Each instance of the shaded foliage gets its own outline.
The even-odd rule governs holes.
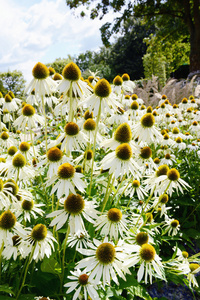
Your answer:
[[[26,81],[25,80],[23,75],[21,71],[15,70],[14,71],[10,72],[12,71],[4,72],[0,73],[0,90],[4,96],[6,94],[10,91],[12,91],[16,97],[23,97],[25,86]]]

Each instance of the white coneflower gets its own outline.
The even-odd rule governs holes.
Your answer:
[[[74,271],[70,271],[70,273],[73,275],[68,276],[68,280],[69,279],[72,281],[65,284],[64,287],[68,287],[68,289],[66,292],[67,294],[73,292],[71,291],[75,291],[75,292],[72,299],[75,300],[78,298],[80,299],[79,297],[83,292],[84,298],[85,299],[89,299],[88,296],[92,298],[90,299],[95,299],[99,300],[100,298],[96,290],[97,289],[97,285],[95,284],[94,280],[91,280],[89,275],[88,275],[84,272],[82,272],[78,269]]]
[[[140,264],[140,266],[137,273],[137,279],[139,283],[145,275],[145,282],[147,285],[148,281],[148,275],[149,277],[151,285],[152,283],[152,277],[156,277],[163,280],[167,280],[165,278],[164,270],[163,266],[161,262],[161,258],[156,254],[156,252],[155,248],[151,245],[147,243],[145,243],[140,246],[138,245],[133,245],[132,248],[132,253],[125,263],[125,266],[129,267],[134,266],[137,264]]]
[[[176,163],[175,155],[173,154],[166,153],[168,154],[165,154],[164,158],[161,159],[160,162],[162,165],[165,164],[169,166],[173,166],[174,164],[175,163]]]
[[[49,186],[55,183],[55,184],[52,189],[51,194],[51,195],[55,193],[57,190],[57,197],[60,198],[63,196],[66,197],[68,196],[70,192],[74,194],[76,194],[75,190],[75,186],[80,192],[84,192],[86,185],[84,181],[82,181],[83,174],[79,173],[77,173],[74,167],[69,163],[64,163],[58,167],[57,172],[57,173],[47,180],[46,185]]]
[[[130,81],[130,76],[126,73],[125,72],[122,76],[123,83],[122,84],[122,88],[123,88],[125,92],[129,92],[133,93],[135,88],[136,88],[136,84],[131,80]]]
[[[63,152],[57,147],[53,147],[49,149],[45,155],[41,157],[41,160],[37,164],[37,168],[39,168],[42,166],[45,168],[47,168],[47,178],[51,178],[53,175],[57,173],[58,167],[62,164],[67,162],[71,162],[71,160],[70,158],[65,156]]]
[[[31,254],[33,247],[34,249],[32,259],[36,261],[41,260],[46,256],[49,258],[51,254],[54,249],[54,242],[57,242],[52,233],[48,230],[44,224],[36,224],[32,229],[30,228],[26,228],[26,229],[28,233],[26,240],[26,245],[24,248],[24,255],[27,256],[30,252]]]
[[[21,111],[21,115],[15,120],[13,125],[24,131],[26,128],[27,126],[29,130],[37,127],[37,123],[41,124],[39,125],[44,125],[44,120],[43,116],[39,116],[39,115],[35,113],[35,108],[29,104],[25,104]]]
[[[108,212],[104,213],[97,218],[95,222],[95,224],[96,230],[100,230],[100,234],[104,235],[105,236],[109,236],[112,241],[113,237],[116,242],[119,238],[119,236],[122,237],[128,235],[128,230],[127,225],[128,221],[125,214],[121,212],[122,211],[117,208],[111,208]]]
[[[64,201],[63,205],[62,203],[63,199],[60,200],[60,203],[63,207],[63,209],[58,210],[51,213],[46,216],[49,218],[56,217],[51,221],[50,226],[52,226],[56,225],[56,230],[58,230],[63,227],[63,226],[67,221],[69,222],[70,230],[71,233],[74,234],[79,231],[85,231],[85,227],[84,225],[83,218],[84,218],[91,223],[95,224],[95,220],[97,217],[97,210],[94,208],[96,207],[95,203],[90,201],[84,200],[82,196],[78,194],[70,194]]]
[[[177,234],[180,229],[180,225],[178,220],[174,219],[167,218],[165,221],[165,223],[163,227],[163,234],[167,234],[166,233],[169,235],[173,236],[177,235]]]
[[[90,276],[91,279],[95,278],[94,279],[95,284],[99,284],[100,280],[103,279],[103,285],[110,284],[112,279],[116,284],[119,284],[117,277],[117,275],[125,280],[126,280],[124,273],[128,273],[128,269],[123,267],[123,262],[127,259],[127,255],[121,241],[120,240],[116,246],[114,243],[108,241],[108,238],[105,238],[103,242],[93,239],[94,244],[90,243],[89,244],[90,249],[79,249],[79,252],[89,257],[83,259],[78,263],[76,267],[82,269],[86,273],[91,271]]]
[[[191,289],[191,286],[196,287],[194,286],[199,287],[198,283],[195,277],[195,276],[199,271],[200,273],[200,265],[197,263],[190,263],[189,266],[190,271],[187,276],[187,278],[189,282],[189,286]]]
[[[131,146],[127,143],[123,143],[118,146],[115,150],[115,151],[110,153],[105,156],[101,162],[101,166],[102,170],[109,169],[109,174],[114,174],[115,178],[119,178],[118,177],[122,178],[124,174],[128,174],[130,173],[137,178],[141,177],[139,172],[140,168],[137,163],[136,163],[132,157],[132,151]]]
[[[154,123],[155,123],[155,119],[152,113],[146,113],[146,114],[142,116],[139,123],[133,126],[132,131],[133,137],[138,139],[139,144],[142,141],[148,143],[160,142],[162,140],[162,136],[159,131],[155,128]]]
[[[18,108],[18,106],[15,100],[8,94],[5,95],[5,100],[3,104],[3,111],[4,109],[10,111],[8,112],[13,112],[17,110]]]
[[[76,250],[84,248],[88,248],[88,242],[90,242],[89,237],[90,237],[87,231],[80,230],[73,234],[69,234],[67,242],[68,242],[67,246],[73,248],[74,246]]]
[[[33,199],[29,200],[21,198],[23,199],[19,201],[14,203],[12,207],[13,207],[13,212],[15,213],[16,217],[22,216],[25,221],[31,221],[31,217],[33,217],[35,219],[39,216],[37,215],[43,216],[44,214],[44,212],[40,207],[44,206],[44,204],[37,204]]]
[[[49,70],[45,65],[40,62],[38,62],[34,67],[32,71],[32,74],[34,78],[31,81],[27,86],[25,89],[25,93],[27,94],[31,94],[33,90],[35,91],[35,95],[41,97],[41,96],[44,97],[47,93],[47,95],[52,94],[56,87],[57,86],[55,81],[49,76]]]
[[[7,131],[3,131],[0,135],[0,146],[6,151],[7,151],[9,147],[13,146],[17,143],[16,142],[12,134],[13,133],[8,133]]]
[[[92,110],[95,118],[98,115],[99,107],[101,107],[101,111],[103,115],[104,111],[112,113],[112,111],[109,107],[113,107],[116,111],[117,107],[120,107],[120,103],[118,102],[115,94],[111,92],[111,88],[109,82],[105,79],[100,79],[96,84],[94,88],[94,94],[81,102],[81,105],[83,105],[83,107],[87,107],[91,112]]]
[[[6,166],[0,166],[0,172],[1,174],[5,172],[6,172],[8,178],[12,178],[17,182],[19,179],[19,182],[22,181],[26,182],[27,181],[33,178],[34,178],[35,174],[36,174],[32,167],[27,165],[25,157],[20,153],[16,153],[18,154],[15,154],[12,160],[13,161],[9,161],[5,164],[4,165]]]
[[[87,96],[91,93],[91,89],[87,84],[87,83],[82,80],[81,79],[81,72],[79,68],[75,63],[71,62],[70,61],[64,68],[62,72],[63,77],[62,81],[58,84],[57,89],[60,93],[64,93],[65,96],[69,91],[70,89],[71,84],[72,86],[72,92],[74,93],[75,97],[79,97],[80,98],[83,96]]]
[[[64,149],[66,152],[66,153],[77,150],[84,149],[86,144],[87,144],[88,139],[86,135],[85,135],[83,131],[80,131],[79,126],[74,122],[70,122],[66,124],[64,128],[65,132],[58,137],[54,143],[53,141],[54,146],[60,144],[61,142],[61,148],[62,152]]]
[[[129,124],[125,122],[125,123],[120,124],[116,130],[113,137],[111,139],[107,139],[102,142],[101,145],[102,146],[106,148],[110,148],[111,150],[115,150],[117,147],[123,143],[128,143],[131,147],[132,151],[137,152],[135,153],[139,152],[138,149],[138,148],[132,139],[132,137],[131,128]]]
[[[128,115],[122,108],[118,107],[116,111],[115,110],[107,120],[107,122],[111,125],[115,126],[115,125],[119,126],[121,123],[128,122]]]
[[[0,247],[1,247],[3,243],[6,247],[8,241],[11,241],[13,235],[25,235],[26,233],[26,231],[24,230],[19,222],[17,222],[17,219],[14,213],[13,213],[9,210],[8,210],[1,213],[0,218]]]
[[[24,251],[24,244],[25,246],[24,240],[24,236],[17,235],[13,235],[11,239],[9,238],[2,253],[2,255],[5,259],[10,260],[12,257],[15,261],[16,260],[18,256],[25,258],[23,255]]]
[[[129,194],[130,200],[135,194],[136,193],[139,200],[143,200],[146,195],[147,197],[147,194],[145,190],[141,185],[139,180],[135,179],[137,180],[133,180],[125,192],[125,196],[128,196]]]

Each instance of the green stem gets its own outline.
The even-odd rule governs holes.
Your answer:
[[[63,246],[63,250],[62,263],[62,273],[60,279],[60,293],[62,292],[63,284],[64,275],[65,267],[65,258],[66,246],[70,230],[69,224],[68,226],[64,242]]]
[[[42,100],[43,114],[45,118],[45,138],[46,152],[47,154],[47,121],[45,109],[44,99],[42,95],[41,98]]]
[[[113,203],[113,201],[116,195],[121,187],[124,180],[126,176],[126,173],[122,178],[122,179],[119,185],[118,184],[118,189],[117,187],[116,191],[113,196],[111,200],[111,203]],[[122,198],[120,196],[120,199],[119,198],[116,205],[117,207],[119,203],[120,202],[118,201]]]
[[[114,185],[115,177],[113,176],[112,182],[111,179],[113,174],[111,174],[110,181],[108,181],[108,183],[107,187],[109,188],[106,193],[105,197],[102,204],[102,209],[101,211],[103,212],[105,208],[110,195],[112,191],[113,183]],[[110,183],[111,180],[111,184]]]
[[[70,84],[69,94],[70,98],[69,100],[70,102],[70,106],[69,115],[68,122],[72,122],[73,120],[73,104],[72,89],[72,81]]]
[[[100,120],[101,112],[101,100],[100,98],[100,103],[98,113],[96,122],[96,126],[94,136],[93,152],[92,162],[91,171],[90,187],[89,188],[89,198],[91,194],[92,184],[93,174],[94,164],[95,154],[96,142],[96,138],[98,130],[98,125]]]
[[[4,242],[3,240],[2,245],[0,251],[0,284],[1,282],[1,277],[2,269],[1,264],[2,256],[2,252],[4,248]]]
[[[35,249],[35,248],[37,244],[36,242],[35,245],[34,245],[30,254],[29,259],[26,266],[24,273],[23,280],[20,288],[16,296],[16,300],[18,299],[21,293],[22,289],[24,286],[28,270],[28,268],[31,262]]]

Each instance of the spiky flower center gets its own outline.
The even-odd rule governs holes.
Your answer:
[[[151,151],[150,147],[146,146],[140,149],[140,157],[144,159],[147,159],[151,157],[152,155],[152,149]]]
[[[55,73],[53,77],[54,82],[55,81],[60,80],[62,80],[62,76],[58,73]]]
[[[173,221],[172,220],[170,224],[172,226],[170,227],[177,228],[179,224],[179,221],[175,219]]]
[[[155,165],[156,164],[159,164],[160,162],[160,160],[157,156],[154,160]]]
[[[139,107],[139,105],[137,101],[133,101],[131,104],[130,108],[133,110],[137,110]]]
[[[183,141],[181,137],[177,137],[175,140],[175,142],[179,144],[183,142],[181,141]]]
[[[140,182],[137,180],[133,180],[132,185],[133,187],[138,188],[140,186]]]
[[[70,122],[66,124],[64,128],[65,131],[67,135],[72,136],[74,136],[78,134],[79,132],[79,127],[76,123],[72,122]]]
[[[120,145],[116,148],[115,152],[117,157],[122,160],[126,160],[125,161],[130,159],[132,155],[132,150],[129,144],[125,143],[124,143]]]
[[[85,285],[87,285],[89,277],[87,274],[83,274],[79,276],[78,280],[80,284],[84,286]]]
[[[110,264],[114,261],[116,253],[115,249],[113,245],[109,243],[101,243],[103,244],[99,245],[96,251],[96,257],[99,261],[102,264],[106,265]]]
[[[151,106],[148,106],[147,109],[147,113],[152,113],[153,109]]]
[[[192,125],[195,126],[199,125],[198,124],[198,122],[197,121],[193,121]]]
[[[12,229],[14,227],[17,220],[14,214],[9,210],[8,210],[4,212],[0,215],[0,228],[6,230]]]
[[[175,126],[172,130],[172,133],[175,134],[179,134],[179,129],[176,127]]]
[[[177,181],[180,177],[180,174],[177,169],[173,168],[171,169],[167,172],[167,176],[169,180],[173,181]]]
[[[167,194],[164,194],[159,197],[159,202],[164,203],[162,204],[166,204],[167,203],[169,198]]]
[[[116,130],[114,135],[114,139],[119,142],[122,143],[129,143],[131,140],[132,136],[131,129],[129,125],[130,124],[124,123],[122,123]]]
[[[70,164],[69,163],[65,163],[60,166],[59,167],[57,173],[59,178],[62,179],[68,179],[73,177],[75,172],[75,168]]]
[[[183,98],[182,101],[183,104],[189,103],[188,102],[187,98]]]
[[[87,150],[84,154],[84,155],[86,158],[86,160],[91,160],[93,156],[93,151],[91,150]]]
[[[23,168],[26,164],[26,160],[24,156],[20,153],[19,153],[15,155],[12,161],[12,165],[17,168]]]
[[[188,252],[184,251],[182,251],[182,255],[184,258],[188,258],[189,255]]]
[[[5,102],[8,103],[12,102],[12,97],[8,94],[6,94],[5,97]]]
[[[34,66],[34,67],[32,71],[32,74],[35,79],[40,79],[38,80],[46,79],[49,75],[49,70],[43,63],[39,62]]]
[[[165,159],[169,160],[171,157],[172,156],[168,153],[165,155]]]
[[[122,219],[122,213],[119,209],[115,208],[111,208],[108,212],[107,214],[108,220],[112,222],[117,223]]]
[[[165,100],[163,99],[167,99],[167,97],[164,93],[161,98],[161,99]]]
[[[1,139],[3,140],[7,140],[9,138],[9,134],[8,133],[4,131],[4,132],[1,133]]]
[[[138,245],[142,246],[143,244],[147,244],[149,239],[148,233],[144,232],[139,232],[136,236],[136,241]]]
[[[35,113],[35,109],[32,105],[28,104],[25,104],[23,108],[22,109],[22,114],[25,116],[29,117],[34,115]]]
[[[165,164],[160,166],[159,166],[156,172],[156,176],[158,177],[163,175],[167,175],[168,170],[169,172],[169,167]]]
[[[155,119],[152,113],[148,113],[146,114],[142,117],[140,121],[141,121],[142,126],[146,128],[149,128],[153,126],[155,122]]]
[[[19,147],[19,150],[23,152],[27,152],[30,148],[30,144],[26,142],[22,142]]]
[[[8,153],[11,157],[12,156],[17,152],[17,148],[14,146],[12,146],[8,148]]]
[[[195,263],[191,263],[190,262],[189,267],[191,271],[192,272],[193,272],[199,268],[200,266],[199,264]]]
[[[111,87],[109,83],[106,79],[103,78],[98,81],[94,87],[94,91],[95,95],[101,98],[104,98],[109,96],[111,92]]]
[[[113,83],[113,84],[117,86],[121,86],[123,82],[122,78],[118,75],[114,78]]]
[[[159,106],[163,109],[166,107],[165,104],[166,103],[163,103]]]
[[[67,80],[70,81],[78,81],[81,77],[81,72],[78,66],[73,62],[72,62],[68,64],[64,67],[64,68],[62,72],[63,77]]]
[[[47,152],[47,159],[51,162],[56,162],[60,161],[63,155],[63,152],[57,147],[54,147],[50,148]]]
[[[15,234],[12,238],[13,246],[18,246],[20,244],[20,240],[21,240],[20,236],[16,235]]]
[[[4,184],[4,188],[8,189],[10,193],[11,193],[15,196],[16,196],[19,190],[19,188],[16,182],[12,179],[8,179]]]
[[[41,241],[45,239],[47,235],[47,229],[45,225],[41,224],[38,224],[34,226],[31,233],[31,238],[35,241]]]
[[[155,248],[151,245],[147,244],[143,244],[141,247],[140,252],[140,257],[144,260],[146,261],[144,262],[152,262],[150,261],[154,260],[156,253]]]
[[[83,128],[87,131],[94,131],[96,127],[96,123],[92,118],[88,118],[84,123]]]
[[[48,69],[49,69],[50,76],[56,73],[55,72],[55,71],[53,67],[49,67]]]
[[[91,112],[89,110],[85,111],[85,112],[83,116],[85,120],[89,119],[90,117],[92,120],[93,116],[93,112]]]
[[[21,205],[23,210],[27,211],[31,211],[34,205],[34,203],[32,199],[30,200],[23,200],[22,204]]]
[[[129,81],[130,80],[130,76],[126,73],[125,72],[122,76],[122,80],[125,81]]]
[[[85,206],[85,202],[81,195],[77,194],[70,194],[64,202],[64,207],[65,211],[66,211],[71,214],[76,215],[80,214],[83,210]]]

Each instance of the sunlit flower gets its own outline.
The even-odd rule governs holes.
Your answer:
[[[140,246],[138,245],[133,245],[132,248],[132,253],[125,263],[125,266],[129,267],[134,266],[137,264],[141,264],[137,273],[137,279],[139,283],[145,275],[145,282],[147,285],[148,281],[148,275],[149,277],[150,282],[152,285],[152,277],[156,277],[163,280],[167,280],[165,278],[164,270],[163,266],[161,262],[161,258],[156,254],[156,252],[155,248],[151,245],[147,243],[145,243]]]
[[[69,234],[68,239],[68,247],[72,247],[71,248],[75,247],[76,250],[84,248],[88,248],[88,242],[90,242],[89,238],[89,234],[85,231],[81,230],[79,230],[74,234]]]
[[[168,219],[170,218],[166,219],[165,224],[163,227],[164,231],[164,232],[163,234],[169,233],[167,234],[173,236],[177,235],[177,234],[180,229],[180,225],[178,220],[174,219]]]
[[[55,218],[51,221],[50,226],[55,226],[56,224],[56,230],[58,230],[63,227],[63,226],[68,220],[70,228],[70,232],[73,234],[80,231],[85,231],[85,227],[84,225],[83,218],[90,222],[90,223],[94,224],[97,217],[97,212],[95,208],[96,207],[95,203],[90,201],[84,200],[82,196],[78,194],[70,194],[64,201],[62,205],[63,199],[60,200],[60,203],[63,207],[63,209],[57,210],[47,215],[48,219],[53,217]]]
[[[112,279],[116,284],[119,284],[117,277],[117,275],[125,280],[126,280],[124,273],[129,273],[127,268],[124,268],[123,265],[124,261],[127,259],[127,255],[123,246],[122,241],[119,241],[117,245],[114,245],[111,241],[110,243],[106,237],[103,242],[93,239],[94,244],[90,243],[89,244],[90,249],[78,249],[78,251],[84,255],[89,256],[83,259],[78,263],[76,267],[82,269],[86,273],[91,271],[90,276],[91,279],[95,278],[94,279],[95,284],[99,284],[100,280],[103,279],[103,285],[110,284]]]
[[[71,282],[67,282],[64,286],[64,287],[68,287],[68,289],[66,292],[67,294],[73,292],[71,291],[75,291],[74,295],[72,299],[72,300],[76,300],[78,297],[80,300],[79,295],[83,293],[84,299],[88,299],[88,294],[91,298],[92,299],[100,299],[100,298],[96,290],[98,288],[97,287],[94,280],[90,279],[90,276],[88,275],[84,272],[82,272],[78,269],[74,271],[70,271],[71,275],[67,278],[71,280]]]
[[[64,163],[58,167],[57,172],[57,173],[47,180],[46,185],[49,186],[55,183],[52,189],[51,194],[54,194],[57,190],[57,196],[59,199],[63,196],[67,197],[68,196],[70,192],[76,195],[75,186],[80,192],[84,192],[86,185],[84,181],[82,181],[83,174],[79,173],[77,173],[74,167],[69,163]]]
[[[116,242],[119,238],[120,237],[118,236],[123,237],[128,234],[128,230],[127,225],[128,221],[126,215],[121,212],[122,211],[117,208],[111,208],[108,212],[104,213],[97,218],[95,222],[95,224],[96,230],[100,230],[100,234],[107,236],[112,240],[114,238]]]
[[[37,127],[37,123],[41,124],[39,125],[44,125],[44,118],[41,116],[35,113],[35,108],[29,104],[25,104],[21,111],[21,115],[14,121],[14,126],[24,131],[26,128],[26,126],[29,130]]]

